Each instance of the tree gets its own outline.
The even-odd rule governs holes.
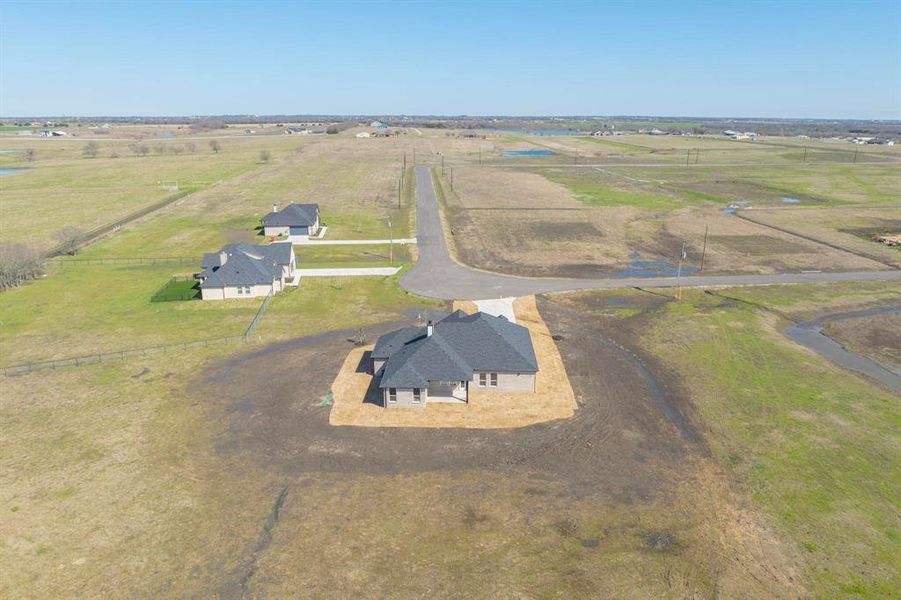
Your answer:
[[[212,150],[214,153],[218,153],[220,151],[221,147],[221,146],[218,140],[210,140],[209,145]]]
[[[90,141],[83,147],[82,152],[83,156],[89,158],[93,158],[97,156],[99,152],[100,147],[98,142],[94,141]]]
[[[84,232],[77,227],[67,226],[57,231],[52,237],[59,243],[57,250],[62,254],[74,255],[85,239]]]
[[[138,154],[142,156],[146,156],[150,151],[150,147],[146,144],[139,144],[137,147]]]
[[[326,128],[326,133],[329,134],[336,134],[339,132],[338,127],[334,125],[331,125]]]
[[[268,162],[271,158],[271,154],[269,150],[261,150],[260,155],[260,161],[264,163]]]
[[[32,148],[27,148],[24,153],[25,160],[29,162],[32,162],[36,160],[36,151]]]
[[[194,153],[196,149],[195,143],[191,142],[187,142],[185,146],[188,152]]]
[[[44,264],[43,258],[39,252],[31,248],[18,243],[8,242],[1,242],[0,247],[0,291],[16,287],[27,280],[35,278],[42,272]]]
[[[154,147],[155,152],[159,154],[162,154],[166,152],[167,148],[166,144],[161,143],[157,143]]]

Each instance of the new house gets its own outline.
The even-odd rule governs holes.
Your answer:
[[[471,315],[457,311],[436,322],[429,322],[426,327],[408,327],[385,334],[378,339],[371,356],[373,373],[378,379],[384,407],[421,407],[430,402],[468,402],[470,386],[489,391],[518,392],[534,392],[538,366],[529,330],[506,319],[479,312]]]
[[[216,300],[265,296],[283,290],[287,280],[295,278],[296,260],[291,242],[287,241],[261,246],[243,243],[229,244],[217,252],[203,254],[202,272],[194,276],[201,280],[200,287],[202,300]]]
[[[291,203],[279,212],[277,205],[273,205],[271,212],[262,218],[263,234],[269,237],[288,237],[294,240],[303,239],[317,235],[320,229],[320,213],[318,204],[303,204]]]

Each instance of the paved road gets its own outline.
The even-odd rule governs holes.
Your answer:
[[[743,275],[721,276],[694,275],[680,277],[574,279],[570,278],[526,278],[482,271],[456,263],[449,255],[441,222],[438,205],[428,166],[416,166],[417,231],[419,260],[401,278],[401,284],[406,290],[420,295],[444,299],[470,299],[475,300],[526,295],[545,292],[603,288],[660,287],[692,286],[697,287],[824,282],[889,280],[901,280],[901,270],[829,273],[788,273],[772,275]]]

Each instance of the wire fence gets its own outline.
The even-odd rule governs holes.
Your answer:
[[[108,362],[128,358],[145,356],[173,351],[214,346],[246,341],[246,335],[241,335],[165,345],[115,352],[95,354],[65,359],[25,364],[0,368],[0,372],[4,375],[14,375],[37,371],[74,366],[78,366]]]
[[[158,202],[143,208],[116,221],[101,226],[85,233],[81,237],[82,240],[81,247],[88,245],[100,237],[130,222],[169,205],[193,192],[193,188],[184,189],[169,196]],[[62,255],[66,253],[65,246],[61,244],[47,252],[46,256],[50,258]]]
[[[239,342],[246,342],[255,330],[267,307],[269,302],[273,296],[273,290],[270,289],[244,333],[238,336],[230,336],[187,342],[162,345],[116,352],[100,353],[64,359],[23,364],[6,367],[0,367],[0,374],[7,376],[24,374],[30,372],[85,365],[95,364],[174,351],[216,346]]]
[[[196,257],[118,257],[96,258],[77,258],[59,257],[53,260],[57,264],[77,266],[81,265],[114,264],[189,264],[200,263],[200,258]]]
[[[244,334],[245,340],[254,332],[259,321],[262,317],[267,307],[269,302],[273,296],[275,290],[271,289],[264,299]]]

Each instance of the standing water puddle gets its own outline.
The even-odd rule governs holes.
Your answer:
[[[786,328],[785,332],[793,340],[843,367],[863,374],[896,391],[901,392],[901,375],[874,360],[848,350],[839,343],[822,332],[822,326],[828,322],[856,318],[901,314],[901,305],[887,308],[876,308],[830,315],[792,325]]]
[[[13,174],[21,172],[27,170],[26,168],[16,167],[0,167],[0,176]]]

